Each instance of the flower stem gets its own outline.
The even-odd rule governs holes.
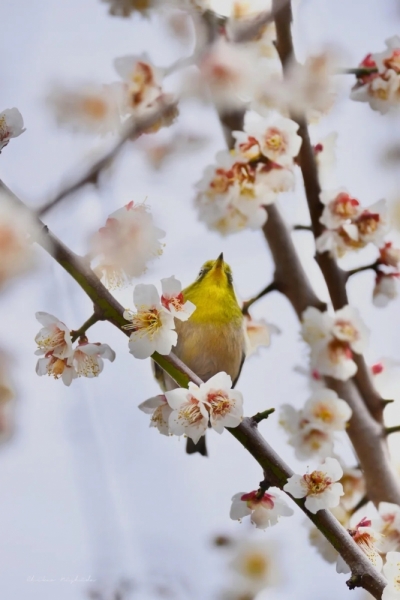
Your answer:
[[[375,261],[375,262],[368,265],[366,265],[350,270],[349,269],[346,273],[346,280],[350,278],[352,276],[361,272],[369,270],[377,271],[377,268],[379,264],[379,261]]]
[[[312,232],[312,228],[311,225],[305,225],[297,224],[299,225],[295,225],[293,228],[294,231],[307,231]]]
[[[375,73],[379,70],[375,67],[368,68],[364,67],[360,68],[361,67],[357,67],[355,68],[351,68],[341,69],[337,71],[337,74],[347,74],[356,75],[357,77],[361,77]]]
[[[74,342],[79,338],[83,336],[90,327],[101,320],[103,320],[101,316],[100,316],[98,312],[94,312],[93,315],[92,314],[79,329],[71,331],[71,338],[72,342]]]
[[[400,425],[398,425],[394,426],[385,428],[385,432],[386,436],[391,435],[391,434],[400,432]]]

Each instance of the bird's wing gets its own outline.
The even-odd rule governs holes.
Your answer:
[[[234,381],[233,380],[232,388],[234,388],[240,376],[243,365],[245,361],[246,355],[244,351],[243,352],[241,362],[239,368],[238,373]]]
[[[165,377],[165,373],[163,369],[156,363],[152,360],[151,363],[153,374],[163,392],[167,391]]]

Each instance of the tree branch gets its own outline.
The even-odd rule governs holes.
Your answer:
[[[71,338],[72,342],[74,342],[79,338],[83,336],[90,327],[101,320],[103,320],[103,317],[99,316],[95,311],[85,322],[79,329],[75,330],[71,330]]]
[[[243,301],[242,312],[244,315],[248,315],[249,308],[257,301],[266,295],[273,291],[279,291],[277,286],[274,281],[273,281],[254,297],[244,302]]]
[[[86,185],[92,183],[96,183],[99,175],[103,169],[107,167],[116,157],[127,142],[136,138],[156,124],[162,119],[176,110],[177,101],[166,103],[162,101],[156,102],[155,108],[149,114],[144,117],[138,118],[131,117],[124,126],[123,133],[111,149],[105,153],[103,157],[90,166],[85,173],[74,182],[69,184],[50,200],[37,210],[37,215],[42,216],[60,202]]]
[[[303,115],[292,115],[293,120],[298,123],[299,127],[298,133],[302,139],[302,143],[299,154],[299,162],[302,173],[315,239],[324,231],[320,219],[323,208],[319,198],[321,192],[314,152],[310,140],[306,121]],[[346,288],[346,273],[338,267],[337,262],[326,252],[324,253],[317,253],[316,258],[327,285],[334,309],[338,310],[348,304]],[[295,58],[291,30],[292,13],[290,2],[276,12],[277,48],[284,70]],[[374,418],[383,423],[383,410],[380,396],[374,388],[369,371],[362,356],[357,356],[358,369],[355,378],[356,384],[365,402]],[[273,6],[278,9],[278,0],[273,0]]]
[[[126,322],[123,316],[123,308],[104,286],[83,259],[70,250],[42,224],[47,240],[40,238],[38,241],[49,254],[72,276],[100,310],[104,317],[129,337],[129,333],[121,328]],[[382,576],[375,569],[367,558],[354,542],[351,537],[329,511],[323,510],[314,515],[305,508],[303,499],[292,499],[313,522],[341,555],[352,571],[353,576],[359,578],[361,586],[372,594],[375,598],[379,599],[386,583]],[[249,452],[258,461],[270,483],[282,489],[292,472],[259,433],[254,418],[245,418],[237,428],[228,430]],[[187,387],[190,380],[199,386],[202,380],[172,353],[168,357],[154,353],[152,357],[175,381],[180,387]],[[0,187],[18,204],[28,210],[25,206],[2,182]]]

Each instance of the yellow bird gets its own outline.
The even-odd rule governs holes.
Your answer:
[[[245,357],[245,338],[243,316],[234,291],[231,269],[224,261],[222,253],[216,260],[208,260],[202,267],[196,280],[183,291],[184,300],[189,300],[196,306],[196,310],[187,321],[176,321],[176,328],[178,335],[178,341],[176,346],[173,350],[182,361],[205,382],[219,372],[224,371],[232,377],[233,386],[237,382]],[[158,365],[154,364],[154,370],[156,378],[164,391],[173,389],[177,386],[172,380]],[[207,456],[205,437],[204,435],[196,445],[188,437],[186,451],[190,454],[197,452]]]

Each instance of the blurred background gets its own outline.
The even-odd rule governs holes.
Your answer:
[[[336,574],[334,566],[325,562],[308,543],[308,527],[301,511],[264,532],[229,520],[230,497],[239,491],[255,489],[263,475],[255,462],[228,433],[208,435],[209,458],[184,455],[184,440],[160,436],[136,406],[159,391],[148,362],[135,360],[128,352],[127,339],[105,322],[93,326],[89,340],[109,343],[118,356],[96,380],[77,379],[68,389],[50,377],[37,378],[34,338],[40,327],[34,316],[36,311],[50,312],[75,330],[91,315],[91,304],[72,279],[42,251],[38,251],[37,269],[11,285],[0,297],[0,344],[12,357],[10,368],[17,394],[13,436],[0,447],[0,595],[8,600],[63,600],[135,598],[215,599],[232,582],[229,548],[215,548],[215,536],[251,537],[269,548],[272,572],[279,573],[276,584],[258,596],[275,600],[321,598],[333,600],[346,595],[345,576]],[[127,20],[109,16],[106,5],[98,0],[72,0],[62,3],[49,0],[2,0],[0,7],[1,34],[0,110],[17,106],[25,119],[26,132],[7,146],[0,156],[0,178],[31,207],[39,205],[102,150],[108,140],[57,128],[45,100],[54,83],[114,82],[113,58],[146,51],[156,65],[167,66],[191,51],[191,45],[172,39],[164,14],[145,19],[135,15]],[[88,237],[103,224],[109,213],[132,200],[142,202],[146,197],[158,226],[167,232],[164,253],[140,280],[157,284],[160,278],[174,275],[186,285],[195,278],[202,263],[223,253],[233,270],[237,290],[242,300],[251,297],[271,281],[273,265],[262,233],[246,231],[224,239],[198,222],[193,206],[194,184],[225,142],[213,108],[192,100],[184,103],[174,129],[206,138],[197,150],[170,158],[155,172],[139,145],[128,144],[116,163],[101,178],[99,189],[87,188],[49,213],[44,222],[78,254],[88,251]],[[399,165],[383,161],[385,151],[400,140],[399,116],[383,116],[347,99],[353,77],[342,77],[342,93],[333,111],[311,130],[314,144],[331,131],[337,131],[337,181],[367,206],[384,197],[396,201],[400,180]],[[383,50],[385,39],[400,32],[400,9],[396,0],[301,0],[295,7],[295,43],[300,60],[330,44],[340,50],[344,66],[355,67],[368,52]],[[244,395],[246,415],[285,403],[302,406],[308,395],[307,379],[293,371],[296,365],[306,366],[307,349],[300,339],[298,321],[285,298],[273,293],[254,306],[253,316],[266,318],[281,330],[269,346],[245,363],[238,387]],[[373,274],[366,272],[350,280],[349,295],[372,331],[367,358],[371,365],[383,357],[399,359],[400,303],[398,298],[383,310],[372,306]],[[299,231],[292,235],[320,298],[327,299],[326,290],[313,260],[314,247],[310,233]],[[262,433],[293,469],[300,467],[275,415],[259,426]],[[296,193],[284,195],[278,204],[291,223],[308,223],[300,180]],[[115,293],[122,305],[132,307],[132,287]],[[344,437],[339,445],[342,455],[352,458]],[[368,250],[356,262],[368,263]],[[364,591],[354,591],[352,597],[363,597]],[[394,420],[400,412],[392,407]]]

